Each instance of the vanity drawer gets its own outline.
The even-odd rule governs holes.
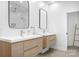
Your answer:
[[[10,43],[2,41],[0,41],[0,56],[3,57],[10,57],[11,55],[11,48],[10,50],[11,46]]]
[[[54,44],[56,43],[56,39],[53,39],[48,41],[49,47]]]
[[[36,39],[27,40],[29,41],[24,41],[24,50],[31,49],[29,48],[33,47],[37,45],[40,45],[41,43],[41,38],[34,38]]]
[[[11,51],[12,49],[12,56],[15,57],[22,57],[23,55],[23,42],[17,42],[19,43],[14,43],[10,46],[12,46]]]
[[[51,35],[46,38],[49,40],[56,40],[56,35]]]
[[[35,56],[41,52],[42,50],[43,45],[42,42],[43,38],[37,38],[35,39],[29,40],[24,42],[24,56],[26,57],[27,56],[28,57]]]
[[[37,45],[33,47],[29,49],[28,48],[25,52],[24,50],[24,56],[27,57],[32,57],[36,55],[40,52],[39,47],[38,45]]]
[[[51,35],[47,37],[48,41],[49,47],[54,44],[56,43],[56,35]]]
[[[56,35],[51,35],[43,37],[43,48],[48,48],[52,45],[56,43]]]

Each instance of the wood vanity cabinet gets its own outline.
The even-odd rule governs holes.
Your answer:
[[[2,41],[0,41],[0,57],[10,57],[11,55],[11,48],[9,47],[11,47],[10,43]]]
[[[38,54],[42,51],[42,38],[37,38],[33,40],[32,38],[32,40],[24,41],[24,55],[25,57],[30,56],[28,57],[33,56],[34,56]]]
[[[26,40],[13,43],[6,42],[2,41],[0,41],[0,57],[11,57],[9,56],[16,57],[31,57],[35,56],[40,53],[41,53],[43,48],[50,48],[50,45],[51,47],[54,43],[55,45],[56,39],[56,35],[47,35],[49,36],[45,36],[37,38]]]
[[[17,57],[30,57],[35,56],[40,53],[41,53],[42,47],[43,47],[42,40],[44,40],[40,37],[41,38],[36,38],[22,41],[13,43],[4,42],[0,41],[0,56],[3,57],[10,57],[8,56]]]
[[[22,56],[26,57],[30,57],[35,56],[41,52],[42,48],[42,38],[34,38],[36,39],[32,39],[26,40],[22,42],[12,44],[12,56],[17,57],[24,57]]]
[[[47,35],[49,36],[44,36],[43,39],[43,48],[51,48],[49,47],[56,43],[56,35]]]

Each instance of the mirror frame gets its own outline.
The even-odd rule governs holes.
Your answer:
[[[39,8],[39,28],[42,29],[44,28],[41,28],[41,11],[44,11],[46,14],[46,28],[44,29],[47,29],[48,25],[48,15],[46,10],[42,8]]]
[[[30,22],[29,16],[30,18],[29,13],[30,15],[29,8],[30,10],[29,5],[29,1],[27,1],[28,5],[28,27],[26,28],[14,28],[16,27],[12,28],[10,25],[10,6],[9,8],[10,4],[10,1],[8,1],[8,24],[9,28],[16,29],[25,29],[29,28],[29,20]]]

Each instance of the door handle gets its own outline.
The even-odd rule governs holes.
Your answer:
[[[68,33],[65,34],[68,35]]]

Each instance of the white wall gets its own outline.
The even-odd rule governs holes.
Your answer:
[[[16,36],[20,35],[20,30],[22,29],[15,29],[9,28],[8,23],[8,2],[6,1],[0,1],[0,36]],[[30,22],[29,20],[30,24],[30,28],[32,26],[38,26],[39,24],[39,8],[37,3],[30,3],[29,9],[30,7],[29,11],[30,13],[30,17],[29,15],[30,19],[29,18]],[[27,34],[27,30],[29,29],[23,29]]]
[[[30,10],[29,8],[30,12],[29,10],[30,14],[30,27],[33,26],[39,26],[39,11],[38,4],[35,2],[30,2],[30,6],[29,4]]]
[[[68,12],[79,11],[79,2],[57,2],[57,4],[56,5],[49,6],[49,29],[50,31],[53,32],[53,29],[56,30],[56,35],[57,35],[57,41],[55,46],[52,46],[57,49],[60,49],[60,50],[67,50],[67,36],[66,36],[66,32],[67,32],[67,14]],[[52,25],[54,25],[53,27]],[[55,28],[55,29],[54,29]]]

